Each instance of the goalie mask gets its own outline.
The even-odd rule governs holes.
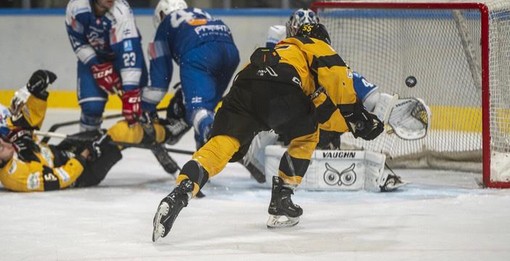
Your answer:
[[[185,1],[183,0],[160,0],[156,7],[154,12],[153,21],[155,28],[157,28],[166,15],[167,15],[176,10],[183,9],[184,9],[188,7]]]
[[[296,35],[300,27],[305,24],[318,24],[319,20],[315,12],[309,9],[301,9],[303,8],[296,10],[290,17],[286,24],[286,31],[287,37],[291,37]]]
[[[309,37],[318,39],[323,41],[330,45],[331,41],[328,33],[324,25],[319,23],[320,24],[306,24],[301,26],[298,31],[296,35],[296,36]]]

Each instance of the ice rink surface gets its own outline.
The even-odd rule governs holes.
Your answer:
[[[324,192],[297,190],[293,198],[305,211],[297,227],[270,231],[265,225],[270,194],[268,185],[258,184],[240,164],[230,164],[204,188],[205,198],[192,200],[178,217],[170,234],[156,243],[151,242],[152,219],[160,200],[172,190],[175,180],[163,170],[149,151],[138,149],[126,149],[122,160],[114,167],[99,187],[40,193],[13,193],[0,188],[0,260],[219,260],[274,260],[278,261],[323,260],[510,260],[510,190],[479,189],[472,174],[427,170],[394,170],[410,184],[393,193],[351,192]],[[43,131],[57,121],[78,119],[77,111],[49,110]],[[175,148],[191,150],[195,147],[192,135],[188,134]],[[174,158],[182,166],[191,156],[175,154]],[[58,130],[64,132],[77,132],[75,127]]]

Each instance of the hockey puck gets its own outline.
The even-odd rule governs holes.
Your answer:
[[[408,76],[405,81],[406,86],[410,88],[414,87],[417,83],[417,79],[413,76]]]

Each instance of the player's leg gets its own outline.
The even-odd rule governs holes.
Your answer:
[[[285,93],[280,93],[280,98],[274,98],[269,102],[267,120],[268,126],[275,130],[276,133],[283,135],[289,142],[288,149],[281,158],[278,172],[278,176],[273,177],[272,182],[272,194],[270,204],[268,209],[269,217],[267,224],[268,228],[273,228],[293,226],[299,222],[299,218],[303,212],[299,206],[293,203],[291,196],[294,190],[301,182],[308,168],[311,157],[319,139],[319,134],[318,123],[315,117],[313,106],[309,98],[300,91],[293,88],[279,88],[278,84],[274,84],[277,86],[270,86],[275,90],[285,90]]]
[[[180,212],[188,203],[189,199],[196,195],[205,184],[209,178],[219,173],[243,144],[249,144],[254,135],[253,133],[259,128],[252,118],[236,114],[237,110],[232,111],[228,110],[230,104],[228,100],[218,112],[212,131],[212,138],[193,155],[192,159],[185,164],[176,180],[176,184],[178,184],[172,192],[160,202],[154,220],[153,241],[168,234],[176,218]]]
[[[142,109],[144,112],[148,112],[151,115],[156,115],[157,113],[157,106],[161,101],[164,97],[168,90],[168,88],[164,88],[148,86],[144,86],[142,90],[141,99]]]
[[[197,148],[201,147],[208,138],[211,127],[214,117],[214,109],[223,96],[236,70],[240,60],[238,51],[234,44],[218,42],[216,43],[209,43],[193,50],[187,54],[181,59],[180,70],[182,87],[184,95],[184,101],[186,109],[186,122],[194,128],[195,132],[195,139],[197,143]]]
[[[99,129],[102,123],[102,117],[107,99],[107,94],[103,90],[99,88],[88,67],[79,62],[77,71],[78,75],[78,91],[77,89],[78,97],[78,102],[81,108],[80,125],[80,131],[87,131]]]
[[[214,118],[214,109],[219,101],[219,97],[217,97],[216,80],[213,75],[206,71],[196,64],[189,64],[187,63],[180,66],[181,83],[184,96],[185,114],[185,119],[187,124],[193,127],[195,134],[195,138],[197,149],[204,145],[208,138]]]
[[[308,168],[312,154],[318,141],[319,132],[318,131],[292,139],[287,150],[281,158],[278,172],[278,176],[273,176],[272,183],[272,192],[270,204],[268,209],[269,217],[267,224],[268,228],[273,228],[293,226],[299,222],[299,218],[304,211],[299,206],[293,203],[291,196],[296,188],[301,182]]]

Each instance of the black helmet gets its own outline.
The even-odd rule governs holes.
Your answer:
[[[309,37],[318,39],[323,41],[330,45],[331,41],[328,33],[324,25],[319,23],[317,24],[305,24],[300,27],[296,35],[296,36]]]

